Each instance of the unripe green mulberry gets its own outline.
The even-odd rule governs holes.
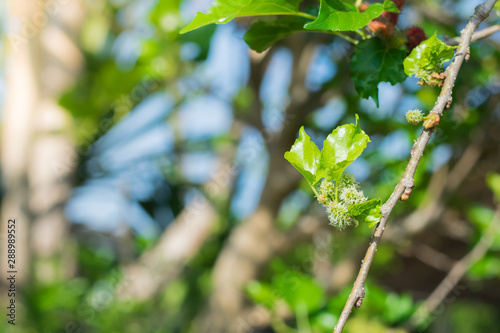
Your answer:
[[[340,230],[344,229],[355,221],[349,213],[348,209],[346,205],[342,203],[336,203],[338,204],[333,203],[332,205],[328,206],[327,211],[328,217],[330,221],[330,225],[334,226]]]
[[[410,124],[417,125],[423,120],[423,114],[421,110],[415,109],[416,110],[411,110],[406,113],[406,119]]]
[[[327,199],[332,200],[336,199],[335,198],[335,184],[331,182],[324,179],[321,184],[320,187],[321,194]]]
[[[358,188],[359,184],[356,181],[353,175],[350,174],[346,172],[341,176],[339,183],[339,189],[344,188],[353,187]]]
[[[363,191],[359,190],[354,186],[349,186],[351,187],[343,188],[340,195],[340,200],[344,202],[347,205],[352,205],[365,202],[368,199],[364,197]]]

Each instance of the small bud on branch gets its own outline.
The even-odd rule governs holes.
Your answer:
[[[423,123],[425,128],[428,129],[432,128],[438,125],[440,121],[440,117],[438,114],[432,113],[433,114],[429,114],[429,116],[425,117],[424,123]]]

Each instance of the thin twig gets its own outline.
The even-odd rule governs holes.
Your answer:
[[[500,24],[497,24],[478,31],[473,34],[471,42],[475,42],[479,40],[484,39],[494,34],[495,33],[500,31]],[[446,41],[448,45],[454,46],[459,45],[461,38],[462,37],[455,37]]]
[[[488,228],[483,233],[480,239],[470,252],[465,256],[454,264],[452,268],[447,275],[421,306],[414,313],[409,322],[411,326],[418,328],[425,324],[430,314],[442,303],[450,292],[454,289],[470,267],[483,257],[491,246],[500,227],[500,207],[496,212]]]
[[[401,242],[424,229],[434,221],[438,220],[445,210],[446,202],[450,199],[445,195],[452,192],[462,183],[476,164],[482,152],[482,147],[476,135],[452,169],[448,172],[444,167],[435,172],[429,182],[425,197],[429,199],[429,203],[424,205],[403,219],[400,223],[396,223],[391,229],[386,232],[387,237],[397,244]]]
[[[354,306],[360,308],[364,295],[364,286],[368,273],[379,243],[383,234],[387,221],[393,209],[405,191],[410,192],[414,185],[414,176],[417,166],[427,144],[435,128],[424,129],[411,151],[411,158],[403,176],[388,200],[382,207],[381,211],[382,215],[380,222],[377,225],[350,295],[335,327],[333,333],[341,333]],[[469,47],[473,33],[484,19],[488,16],[497,0],[486,0],[484,3],[476,7],[475,11],[466,27],[461,33],[462,39],[455,55],[454,60],[450,65],[446,71],[446,78],[440,94],[430,114],[435,114],[441,116],[444,110],[450,107],[452,100],[452,91],[460,68],[465,58],[469,56]]]

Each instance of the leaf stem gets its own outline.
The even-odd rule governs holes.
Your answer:
[[[355,33],[356,33],[364,39],[367,39],[368,38],[368,34],[366,32],[364,26],[363,28],[356,30]]]
[[[360,29],[356,30],[354,32],[363,38],[365,38],[365,34],[362,33]]]
[[[303,12],[296,12],[294,15],[306,18],[313,20],[316,20],[317,18],[316,16]]]
[[[338,36],[346,40],[355,45],[358,43],[358,40],[356,40],[340,32],[332,32],[333,34]]]
[[[314,187],[313,185],[309,184],[314,193],[317,199],[318,197],[319,199],[319,195],[317,191]]]
[[[356,0],[355,5],[356,10],[359,12],[359,9],[362,3],[362,0]]]
[[[359,42],[355,39],[341,32],[328,30],[313,29],[315,30],[310,30],[308,31],[314,32],[327,33],[338,36],[341,38],[342,38],[355,45]]]

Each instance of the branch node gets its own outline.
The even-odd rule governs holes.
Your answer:
[[[439,114],[435,113],[431,113],[430,115],[429,113],[429,118],[424,121],[424,128],[426,129],[430,129],[438,125],[440,121],[440,117]],[[449,102],[445,103],[448,104],[448,103]]]
[[[471,18],[471,20],[476,20],[479,22],[481,22],[488,17],[489,13],[489,11],[487,7],[486,7],[484,3],[481,4],[475,7],[475,9],[474,13]]]
[[[402,183],[405,188],[403,193],[401,197],[400,198],[401,201],[407,201],[410,197],[411,194],[414,187],[414,179],[407,176],[402,182]]]
[[[358,295],[355,304],[355,308],[358,309],[362,306],[363,299],[365,296],[365,289],[363,286],[359,296]]]
[[[413,189],[413,187],[406,187],[400,199],[402,201],[407,201],[409,199]]]
[[[413,188],[414,186],[414,182],[415,184],[414,178],[408,176],[402,181],[403,185],[407,188]]]

